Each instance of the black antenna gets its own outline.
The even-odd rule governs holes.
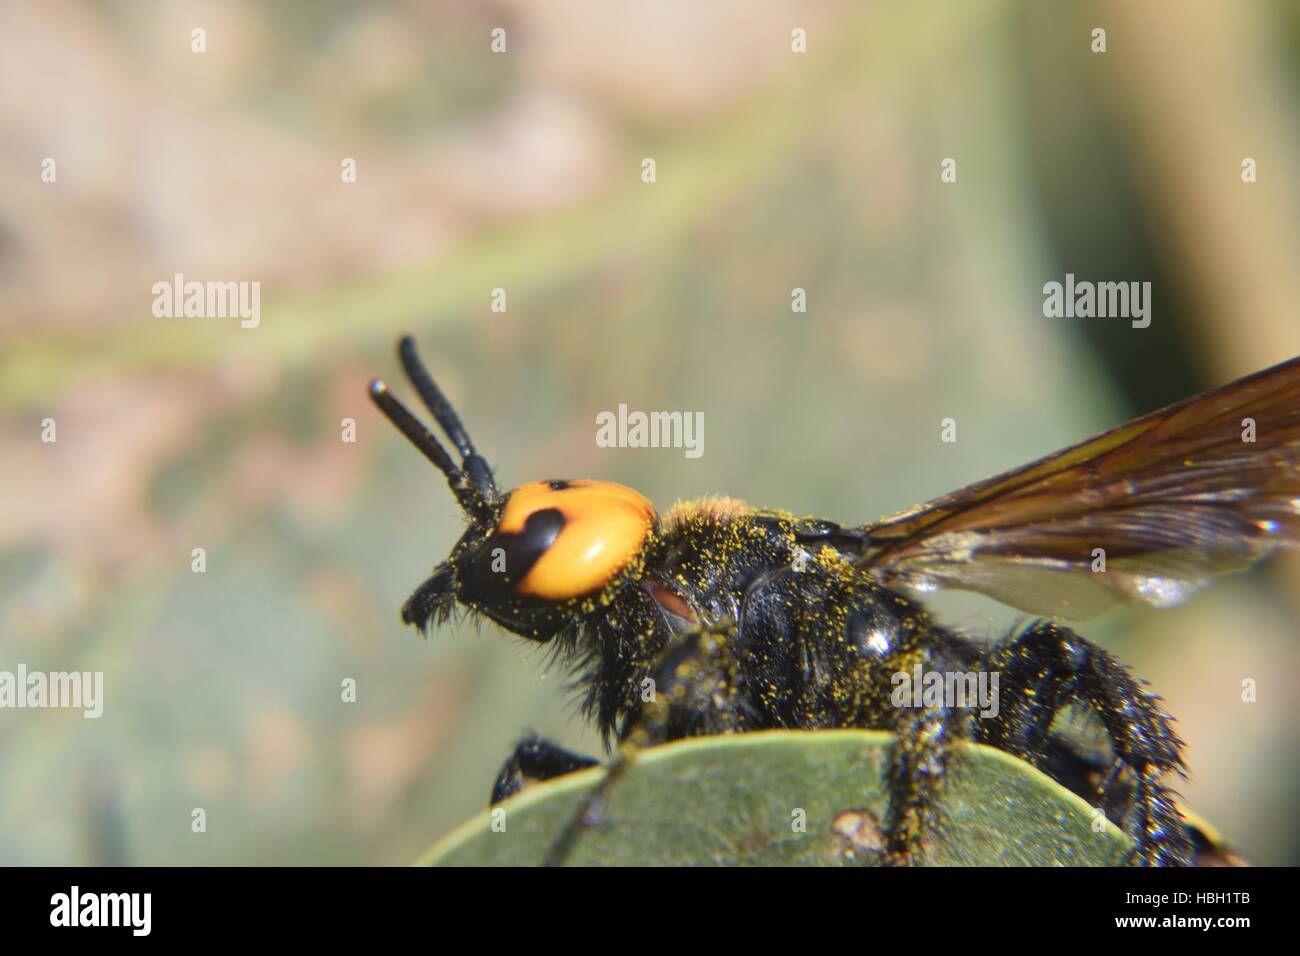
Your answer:
[[[413,336],[406,335],[399,342],[399,357],[409,379],[424,403],[462,457],[463,465],[474,485],[486,501],[494,498],[497,490],[489,467],[484,459],[478,455],[467,432],[451,404],[436,384],[419,358]]]
[[[489,504],[497,498],[497,491],[489,466],[475,451],[467,433],[452,407],[420,361],[412,337],[406,336],[399,343],[399,356],[407,374],[423,401],[463,458],[463,468],[458,466],[431,431],[399,400],[391,394],[383,381],[376,379],[369,386],[370,396],[379,409],[426,458],[446,476],[450,487],[464,510],[472,515],[485,516],[489,514]]]

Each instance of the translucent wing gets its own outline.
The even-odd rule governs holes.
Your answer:
[[[861,562],[885,583],[918,591],[948,588],[976,591],[1032,613],[1079,619],[1096,614],[1119,601],[1137,600],[1163,607],[1179,603],[1219,573],[1243,568],[1278,547],[1300,545],[1300,357],[1136,419],[1042,459],[855,531],[861,538]]]

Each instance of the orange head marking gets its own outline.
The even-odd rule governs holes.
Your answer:
[[[554,481],[528,483],[510,492],[496,534],[549,539],[547,543],[533,541],[531,550],[540,550],[528,571],[514,584],[518,594],[554,601],[572,599],[601,589],[634,560],[643,547],[656,519],[653,505],[643,496],[626,486],[598,480]]]

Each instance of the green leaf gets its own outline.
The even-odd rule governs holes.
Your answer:
[[[836,730],[809,732],[780,731],[690,739],[645,751],[609,792],[597,826],[579,837],[567,862],[580,865],[848,865],[876,863],[886,803],[885,771],[893,735],[877,731]],[[925,854],[931,865],[1120,865],[1133,843],[1109,822],[1100,833],[1093,830],[1094,811],[1084,801],[1026,763],[997,749],[961,743],[954,752],[941,805],[942,825]],[[418,861],[423,865],[534,865],[541,862],[578,807],[582,795],[602,777],[604,768],[595,768],[531,788],[499,806],[496,829],[491,811],[484,811],[437,844]],[[804,829],[795,828],[803,811]]]

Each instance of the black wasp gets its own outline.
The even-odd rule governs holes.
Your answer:
[[[398,350],[405,373],[462,460],[459,464],[379,380],[369,386],[374,403],[445,476],[470,524],[450,554],[404,604],[401,618],[423,630],[465,609],[532,641],[549,644],[574,670],[584,709],[609,745],[646,746],[691,736],[775,729],[870,728],[895,732],[882,863],[920,863],[926,833],[938,826],[937,803],[952,742],[963,738],[1000,748],[1037,766],[1105,811],[1134,838],[1138,865],[1178,865],[1192,861],[1194,832],[1184,824],[1168,782],[1185,768],[1171,718],[1112,655],[1056,621],[1089,617],[1118,601],[1177,604],[1218,573],[1243,568],[1276,548],[1300,543],[1300,358],[1151,413],[1029,464],[878,522],[853,526],[752,507],[725,496],[678,504],[660,516],[646,498],[625,486],[594,480],[542,480],[504,493],[407,337]],[[940,588],[972,590],[1043,617],[990,644],[939,626],[914,595]],[[927,697],[922,706],[896,707],[894,675],[920,672],[998,674],[997,716]],[[547,779],[597,763],[532,736],[519,743],[495,782],[494,803],[518,791],[524,778]],[[1100,764],[1055,730],[1053,721],[1066,708],[1089,710],[1104,730],[1109,752]]]

